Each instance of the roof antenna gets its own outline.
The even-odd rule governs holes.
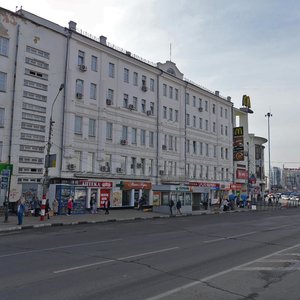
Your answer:
[[[15,11],[16,13],[18,10],[18,6],[16,6]]]
[[[170,61],[173,61],[171,59],[172,45],[170,42]]]

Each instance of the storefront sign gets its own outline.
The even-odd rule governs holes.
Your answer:
[[[246,170],[241,169],[237,169],[236,172],[236,178],[239,179],[248,179],[248,171]]]
[[[83,180],[79,180],[79,185],[81,185],[89,187],[100,187],[111,188],[112,186],[112,182],[101,182],[95,181]]]
[[[160,206],[161,204],[161,193],[159,192],[154,192],[153,195],[153,206]]]
[[[105,204],[106,201],[109,200],[110,200],[110,190],[108,189],[101,189],[100,194],[100,207],[103,208]]]
[[[180,187],[176,187],[175,190],[178,191],[187,192],[191,192],[192,191],[191,187],[183,186],[178,186]]]
[[[216,183],[208,182],[189,182],[189,184],[187,185],[191,186],[206,187],[213,188],[211,189],[216,189],[220,187],[220,184]]]
[[[241,190],[241,189],[243,185],[239,183],[234,183],[236,184],[230,184],[230,189],[233,190]]]
[[[138,189],[144,189],[148,190],[152,188],[152,183],[150,182],[134,182],[124,181],[123,184],[123,190]]]

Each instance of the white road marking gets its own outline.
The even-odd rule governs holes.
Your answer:
[[[101,241],[93,242],[86,243],[74,244],[63,246],[47,248],[32,250],[25,251],[13,253],[8,254],[0,255],[0,258],[3,258],[8,257],[21,255],[35,253],[49,251],[62,249],[66,249],[76,247],[88,246],[97,244],[113,242],[120,241],[123,239],[112,239],[110,240],[105,240]]]
[[[113,259],[97,262],[96,262],[89,264],[82,265],[55,271],[53,273],[55,274],[72,271],[76,270],[90,267],[94,266],[99,265],[110,263],[112,262],[123,261],[127,259],[135,258],[148,255],[161,253],[174,250],[179,249],[179,247],[174,247],[170,248],[162,249],[159,250],[148,252],[138,254],[125,257],[124,257]]]
[[[224,240],[233,239],[246,236],[249,235],[255,234],[258,232],[254,231],[252,232],[246,233],[238,235],[226,237],[219,238],[211,240],[203,241],[203,243],[211,243],[220,241]]]
[[[291,250],[300,247],[300,243],[296,245],[292,246],[273,253],[265,256],[258,259],[253,260],[244,264],[239,265],[220,272],[214,274],[192,282],[174,289],[165,292],[149,298],[145,299],[146,300],[158,300],[189,288],[193,286],[201,284],[209,281],[213,279],[224,275],[229,273],[233,271],[240,271],[248,269],[248,266],[261,260],[270,258],[271,256],[282,254],[283,252]],[[282,268],[285,270],[296,270],[299,268],[295,268],[290,267],[286,268]],[[278,268],[274,268],[274,270],[278,270]],[[263,268],[263,270],[268,270],[265,268]]]

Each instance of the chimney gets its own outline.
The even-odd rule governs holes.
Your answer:
[[[69,24],[69,29],[75,31],[76,31],[76,27],[77,23],[73,21],[70,21]]]
[[[104,45],[108,44],[107,43],[107,37],[106,37],[102,35],[100,37],[100,43]]]
[[[217,95],[218,97],[220,92],[216,90],[215,93],[216,97]]]
[[[231,96],[227,96],[227,100],[230,101],[231,101]]]

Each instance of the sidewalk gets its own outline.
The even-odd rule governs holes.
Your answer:
[[[150,211],[143,211],[135,209],[111,209],[109,215],[105,215],[103,210],[96,214],[91,214],[89,213],[72,215],[68,216],[64,215],[56,216],[52,216],[49,220],[45,217],[45,221],[40,221],[40,217],[28,216],[24,216],[23,221],[23,225],[19,226],[18,223],[17,216],[13,215],[9,215],[7,223],[4,223],[4,215],[0,215],[0,233],[12,231],[17,231],[26,229],[41,228],[45,227],[70,225],[89,224],[101,223],[106,222],[125,221],[129,221],[160,218],[179,217],[202,215],[210,214],[231,213],[246,211],[250,210],[246,208],[238,208],[231,211],[223,212],[218,210],[216,211],[208,209],[209,210],[194,211],[188,214],[176,215],[171,216],[168,214],[158,213]]]

